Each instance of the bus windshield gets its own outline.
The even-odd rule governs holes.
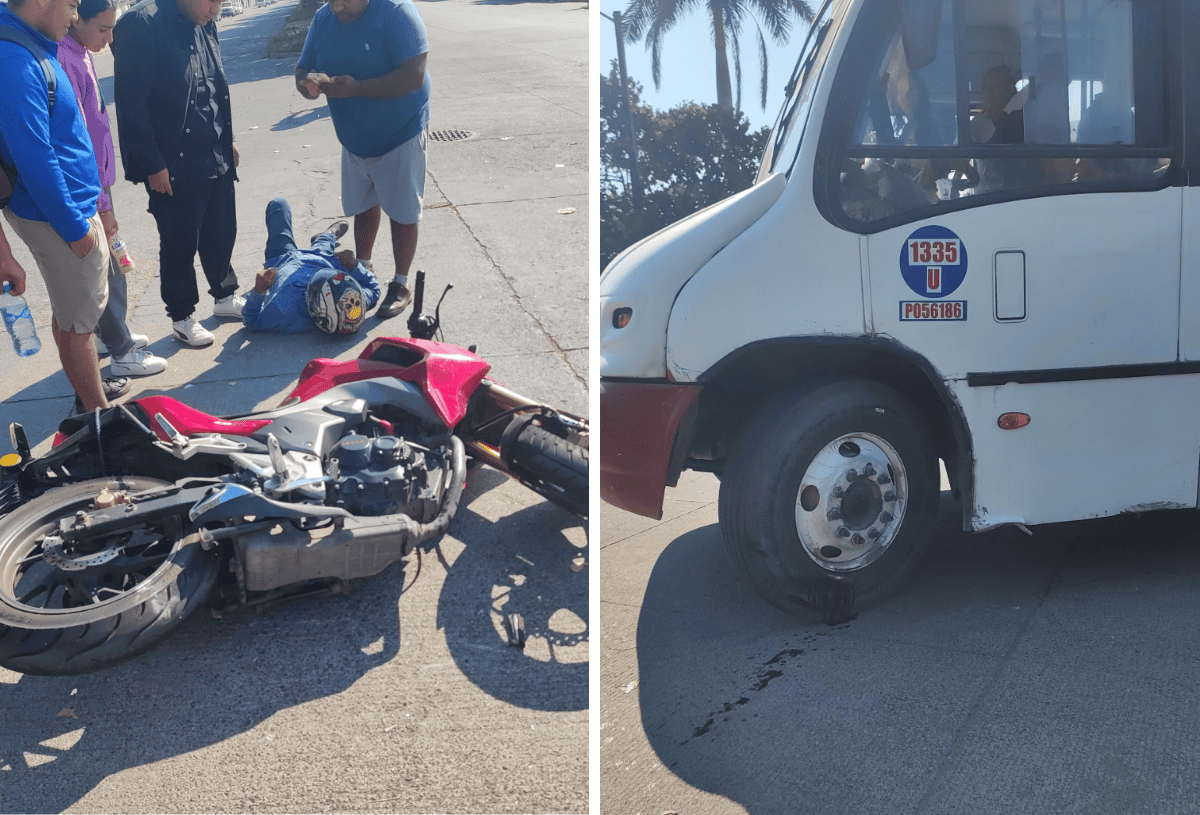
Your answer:
[[[826,0],[815,15],[801,50],[794,70],[785,89],[785,101],[770,136],[760,167],[758,177],[760,181],[776,170],[781,160],[784,166],[779,169],[786,169],[794,156],[801,140],[811,106],[812,94],[831,45],[835,21],[841,20],[852,0]]]

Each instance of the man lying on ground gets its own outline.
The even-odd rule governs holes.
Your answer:
[[[348,223],[340,220],[327,231],[312,237],[310,249],[302,250],[296,245],[292,230],[291,210],[286,200],[276,197],[266,207],[268,238],[265,252],[266,268],[258,274],[253,291],[248,292],[242,314],[243,324],[253,331],[296,333],[317,329],[330,333],[354,333],[381,296],[381,289],[373,273],[360,263],[351,250],[336,250],[337,240],[348,231]]]

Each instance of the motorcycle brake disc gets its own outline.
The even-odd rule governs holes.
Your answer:
[[[44,561],[50,565],[63,571],[79,571],[106,563],[120,554],[122,547],[112,546],[98,552],[87,555],[71,556],[64,551],[62,539],[56,536],[49,536],[43,540],[42,556]]]

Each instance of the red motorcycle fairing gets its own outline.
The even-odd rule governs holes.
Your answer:
[[[339,384],[384,376],[389,376],[418,385],[432,408],[447,427],[453,428],[465,415],[469,399],[490,369],[490,363],[457,345],[397,337],[383,337],[372,340],[356,360],[342,361],[327,359],[314,359],[305,367],[298,384],[285,401],[297,398],[303,402]]]
[[[313,359],[303,369],[297,385],[283,402],[306,401],[338,385],[375,378],[392,377],[418,385],[434,412],[448,428],[453,428],[465,415],[469,399],[481,383],[490,369],[490,363],[458,345],[398,337],[382,337],[371,341],[356,360]],[[151,396],[133,400],[151,419],[152,431],[163,441],[171,440],[153,418],[160,412],[176,430],[186,436],[210,433],[241,436],[250,436],[272,421],[268,419],[221,419],[189,406],[169,396]],[[67,437],[58,432],[51,445],[56,446]]]
[[[215,417],[187,405],[169,396],[150,396],[133,400],[151,419],[151,428],[160,440],[168,443],[171,439],[157,421],[155,417],[161,413],[174,429],[185,436],[214,433],[241,436],[250,436],[263,427],[271,423],[269,419],[257,420],[250,419],[228,420]]]

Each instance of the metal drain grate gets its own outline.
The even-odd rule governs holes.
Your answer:
[[[466,130],[440,130],[429,132],[429,140],[436,142],[449,142],[473,139],[479,135],[475,132]]]

